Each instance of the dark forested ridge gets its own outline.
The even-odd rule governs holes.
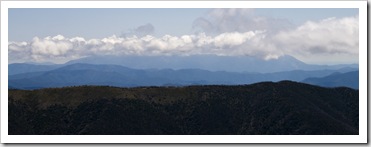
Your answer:
[[[303,135],[308,134],[349,134],[354,135],[358,134],[358,126],[359,94],[357,90],[344,87],[334,88],[326,88],[288,81],[274,82],[265,82],[248,85],[224,86],[216,85],[176,87],[148,87],[126,88],[95,86],[85,86],[31,90],[9,90],[9,135],[24,134],[86,134],[103,135],[107,134],[128,135],[146,134],[150,135],[165,134],[187,135],[191,134],[200,135],[237,135],[241,134],[262,135],[289,134]]]

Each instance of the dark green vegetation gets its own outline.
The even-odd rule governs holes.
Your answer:
[[[300,135],[309,134],[358,134],[358,125],[359,95],[358,90],[343,87],[335,88],[326,88],[288,81],[283,81],[278,83],[266,82],[249,85],[229,86],[198,86],[176,87],[150,87],[122,88],[95,86],[86,86],[42,89],[30,91],[24,90],[9,90],[9,134],[91,134],[100,135],[109,134],[128,135],[145,134],[153,135],[160,134],[175,134],[179,135],[198,134],[212,135],[243,134],[261,135],[270,134],[296,134]]]

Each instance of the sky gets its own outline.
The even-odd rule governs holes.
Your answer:
[[[338,8],[321,9],[317,8],[281,8],[273,9],[269,8],[259,9],[191,9],[187,8],[175,9],[152,8],[148,9],[129,8],[123,9],[105,9],[101,8],[91,9],[59,9],[11,8],[9,12],[9,46],[9,63],[22,62],[48,62],[61,63],[80,58],[97,55],[141,55],[145,56],[162,55],[181,55],[214,54],[222,56],[255,56],[267,60],[275,59],[285,55],[290,55],[307,63],[316,64],[341,64],[358,63],[359,46],[358,41],[358,9]]]

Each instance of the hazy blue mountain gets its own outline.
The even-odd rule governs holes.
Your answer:
[[[214,72],[200,69],[182,69],[178,70],[168,69],[149,69],[145,70],[128,68],[118,65],[100,65],[77,63],[68,65],[49,71],[22,73],[23,74],[9,75],[9,86],[13,88],[26,89],[34,89],[50,87],[58,87],[84,85],[104,85],[125,87],[146,86],[165,86],[204,85],[221,84],[225,85],[248,84],[264,81],[275,81],[286,80],[301,81],[309,77],[321,77],[329,75],[335,72],[347,72],[357,70],[352,68],[345,68],[337,70],[328,70],[306,71],[299,70],[271,73],[243,73],[219,71]]]
[[[134,79],[138,79],[141,75],[140,70],[132,70],[121,66],[113,65],[100,65],[78,64],[74,64],[72,65],[68,65],[54,70],[43,72],[37,72],[20,74],[9,76],[9,86],[16,85],[12,87],[32,88],[47,87],[58,87],[78,85],[103,85],[126,86],[131,86],[130,83],[143,84]],[[20,78],[24,76],[26,78]]]
[[[357,89],[359,88],[359,71],[350,71],[352,72],[341,73],[337,72],[327,76],[319,78],[308,78],[302,81],[302,82],[310,84],[322,86],[327,87],[338,87],[343,86],[352,88]]]
[[[334,69],[338,69],[346,67],[358,68],[358,64],[344,65],[334,65],[330,66],[324,65],[310,65],[298,60],[291,56],[286,55],[281,57],[277,59],[267,60],[262,60],[262,59],[250,56],[227,56],[205,55],[194,55],[190,56],[101,56],[89,57],[70,61],[65,64],[81,63],[94,64],[111,64],[120,65],[131,68],[140,69],[176,69],[201,69],[211,71],[245,72],[249,72],[268,73],[285,71],[298,70],[315,70]]]
[[[56,64],[40,64],[22,63],[16,63],[12,64],[9,64],[8,67],[8,75],[13,75],[17,74],[33,72],[44,71],[49,71],[63,66],[64,65]]]

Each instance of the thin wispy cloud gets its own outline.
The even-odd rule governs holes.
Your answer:
[[[196,19],[193,23],[193,28],[200,28],[205,31],[209,33],[214,33],[235,32],[233,31],[243,32],[255,30],[266,30],[269,32],[275,32],[293,27],[293,24],[288,21],[289,20],[283,19],[272,18],[261,16],[255,14],[254,9],[212,9],[206,16]]]

